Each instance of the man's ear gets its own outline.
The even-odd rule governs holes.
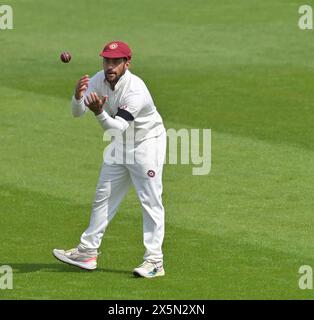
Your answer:
[[[131,64],[130,60],[127,60],[125,64],[125,65],[128,69],[130,66],[130,62]]]

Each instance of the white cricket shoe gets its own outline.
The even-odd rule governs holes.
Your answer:
[[[153,262],[145,260],[142,264],[133,270],[133,275],[137,277],[153,278],[154,277],[163,276],[166,274],[165,273],[162,262]]]
[[[89,251],[81,251],[77,248],[72,248],[74,249],[66,250],[68,251],[56,249],[53,250],[53,254],[58,260],[87,270],[93,270],[97,268],[97,257],[98,255],[97,250]]]

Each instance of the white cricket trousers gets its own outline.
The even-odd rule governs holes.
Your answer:
[[[144,260],[149,260],[155,262],[163,260],[162,247],[164,236],[164,208],[162,202],[162,174],[166,151],[166,131],[159,136],[145,140],[137,144],[132,148],[124,148],[123,155],[127,155],[128,160],[134,158],[133,164],[125,161],[123,163],[115,160],[115,154],[121,152],[122,145],[112,142],[109,146],[106,151],[97,186],[95,198],[92,208],[89,227],[82,235],[79,247],[84,250],[94,250],[99,248],[106,229],[109,223],[116,213],[119,205],[125,196],[132,182],[133,183],[142,207],[143,223],[143,242],[146,249],[144,256]]]

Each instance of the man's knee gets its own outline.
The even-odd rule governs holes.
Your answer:
[[[98,185],[96,189],[95,199],[94,201],[96,204],[100,202],[108,201],[111,195],[111,187],[110,182],[106,183],[102,183],[102,185]]]

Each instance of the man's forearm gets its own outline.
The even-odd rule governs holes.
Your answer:
[[[74,95],[72,98],[71,104],[72,108],[72,113],[73,117],[79,117],[83,115],[86,111],[87,108],[86,107],[84,103],[83,98],[82,98],[79,100],[76,99]]]
[[[97,114],[95,113],[96,118],[97,118],[101,126],[102,126],[104,130],[113,129],[118,130],[122,132],[124,132],[129,126],[128,122],[122,118],[117,116],[114,118],[110,117],[107,112],[103,110],[101,113]]]

